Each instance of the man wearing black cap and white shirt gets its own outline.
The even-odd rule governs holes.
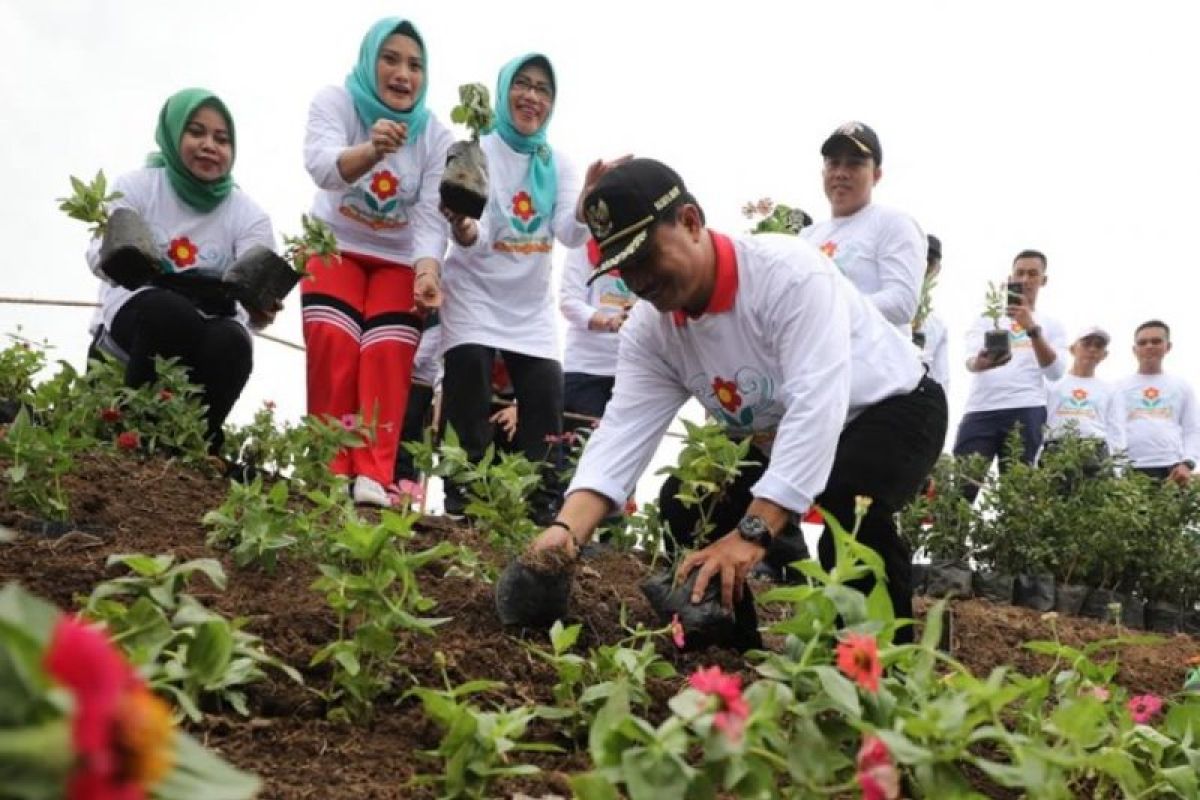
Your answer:
[[[880,311],[887,320],[908,334],[917,309],[926,262],[926,238],[914,220],[904,213],[872,202],[872,190],[882,177],[882,149],[876,133],[862,122],[848,122],[833,132],[822,145],[824,190],[831,207],[831,219],[806,228],[799,234],[827,255],[850,280]]]
[[[921,319],[914,317],[913,330],[913,341],[921,350],[921,360],[928,368],[930,377],[939,383],[949,395],[949,352],[947,330],[943,320],[935,313],[929,310]],[[923,284],[932,282],[941,272],[942,247],[940,240],[930,233],[927,238],[927,265]]]
[[[614,395],[598,428],[586,447],[558,519],[530,547],[535,550],[559,547],[572,553],[589,538],[599,521],[630,494],[679,408],[693,396],[736,437],[751,435],[770,459],[736,528],[682,561],[680,575],[700,569],[692,601],[699,601],[711,578],[720,578],[722,602],[729,608],[748,571],[763,558],[772,539],[815,501],[845,524],[852,523],[857,494],[874,500],[860,527],[859,539],[879,552],[886,566],[889,592],[897,617],[911,617],[910,553],[897,535],[892,515],[916,493],[937,457],[946,429],[946,403],[941,387],[926,377],[913,346],[825,258],[796,237],[773,235],[727,237],[706,229],[701,208],[676,173],[656,160],[636,159],[607,173],[584,199],[585,218],[602,252],[594,277],[619,267],[623,280],[640,299],[623,328]],[[821,563],[832,564],[834,545],[827,534],[820,542]]]

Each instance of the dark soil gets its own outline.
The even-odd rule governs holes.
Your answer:
[[[224,502],[226,482],[161,459],[138,460],[112,452],[83,456],[65,486],[71,501],[72,531],[55,539],[23,532],[12,543],[0,543],[0,585],[13,579],[64,608],[77,608],[95,584],[110,576],[104,562],[111,553],[172,553],[179,558],[219,557],[229,576],[228,590],[221,592],[198,579],[190,589],[214,609],[247,619],[247,629],[262,637],[271,652],[301,670],[310,688],[299,687],[278,673],[251,689],[251,719],[230,712],[210,714],[193,732],[229,760],[264,777],[267,798],[424,798],[437,796],[429,787],[407,785],[413,774],[434,771],[438,765],[419,752],[435,748],[442,734],[413,701],[382,700],[369,728],[331,722],[316,690],[326,686],[327,669],[307,667],[314,653],[334,638],[335,618],[320,595],[309,588],[317,574],[312,564],[284,560],[273,575],[236,568],[227,556],[206,546],[201,516]],[[403,647],[404,684],[442,685],[436,654],[442,653],[451,682],[485,679],[507,684],[490,698],[507,705],[552,702],[553,668],[529,652],[529,644],[549,647],[544,632],[505,631],[498,625],[491,586],[479,579],[429,572],[421,590],[438,602],[431,615],[453,618],[433,638],[412,634]],[[570,621],[583,624],[579,647],[615,642],[624,637],[621,608],[627,625],[657,625],[639,587],[649,570],[634,557],[601,548],[589,554],[575,571]],[[1050,663],[1020,647],[1024,641],[1055,638],[1052,622],[1029,610],[972,600],[953,604],[952,653],[979,675],[1003,664],[1024,671],[1045,669]],[[1118,682],[1133,692],[1173,693],[1181,686],[1188,658],[1200,652],[1197,640],[1179,634],[1154,645],[1122,649]],[[570,797],[566,775],[587,769],[586,744],[572,745],[545,725],[536,729],[537,737],[565,747],[563,754],[529,754],[525,759],[544,768],[541,776],[503,784],[497,796]],[[422,547],[444,539],[471,544],[496,569],[505,559],[468,530],[436,517],[427,517],[417,526]],[[743,658],[730,651],[680,654],[663,648],[682,676],[708,663],[752,675]],[[1062,642],[1075,645],[1119,635],[1115,627],[1061,615],[1053,623]],[[36,528],[36,520],[0,502],[0,526],[20,531]],[[683,677],[651,686],[656,699],[667,699],[681,687]]]

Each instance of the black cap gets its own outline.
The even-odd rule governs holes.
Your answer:
[[[826,139],[821,148],[821,154],[828,157],[835,146],[844,142],[848,142],[864,155],[870,155],[879,167],[882,163],[882,149],[877,135],[866,123],[851,121],[840,126]]]
[[[928,241],[927,256],[927,260],[941,259],[942,255],[942,246],[940,240],[935,236],[930,233],[927,237]]]
[[[666,217],[682,202],[694,202],[679,175],[665,164],[652,159],[638,158],[621,164],[602,176],[584,201],[584,217],[600,251],[599,261],[588,282],[644,254],[651,244],[649,230],[655,222]]]

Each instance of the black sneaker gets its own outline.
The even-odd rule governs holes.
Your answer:
[[[444,516],[456,521],[464,520],[467,502],[462,489],[459,485],[448,481],[444,481]]]

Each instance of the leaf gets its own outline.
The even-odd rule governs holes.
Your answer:
[[[525,232],[528,234],[532,234],[539,229],[543,220],[542,216],[535,216],[528,224]]]
[[[829,666],[818,666],[813,668],[821,682],[822,688],[834,706],[845,713],[853,719],[861,718],[862,711],[857,691],[854,684],[834,668]]]
[[[369,208],[379,214],[380,209],[379,205],[370,192],[364,192],[364,200]]]
[[[188,647],[187,664],[199,684],[206,687],[218,682],[223,676],[230,662],[233,652],[233,635],[229,624],[223,620],[212,620],[199,626],[192,642]]]
[[[611,782],[598,772],[590,772],[572,776],[569,782],[573,795],[580,800],[620,800],[620,796]]]
[[[154,787],[151,796],[157,800],[250,800],[260,792],[261,781],[253,774],[237,769],[201,745],[189,735],[177,730],[174,735],[175,746],[172,769],[164,779]]]

